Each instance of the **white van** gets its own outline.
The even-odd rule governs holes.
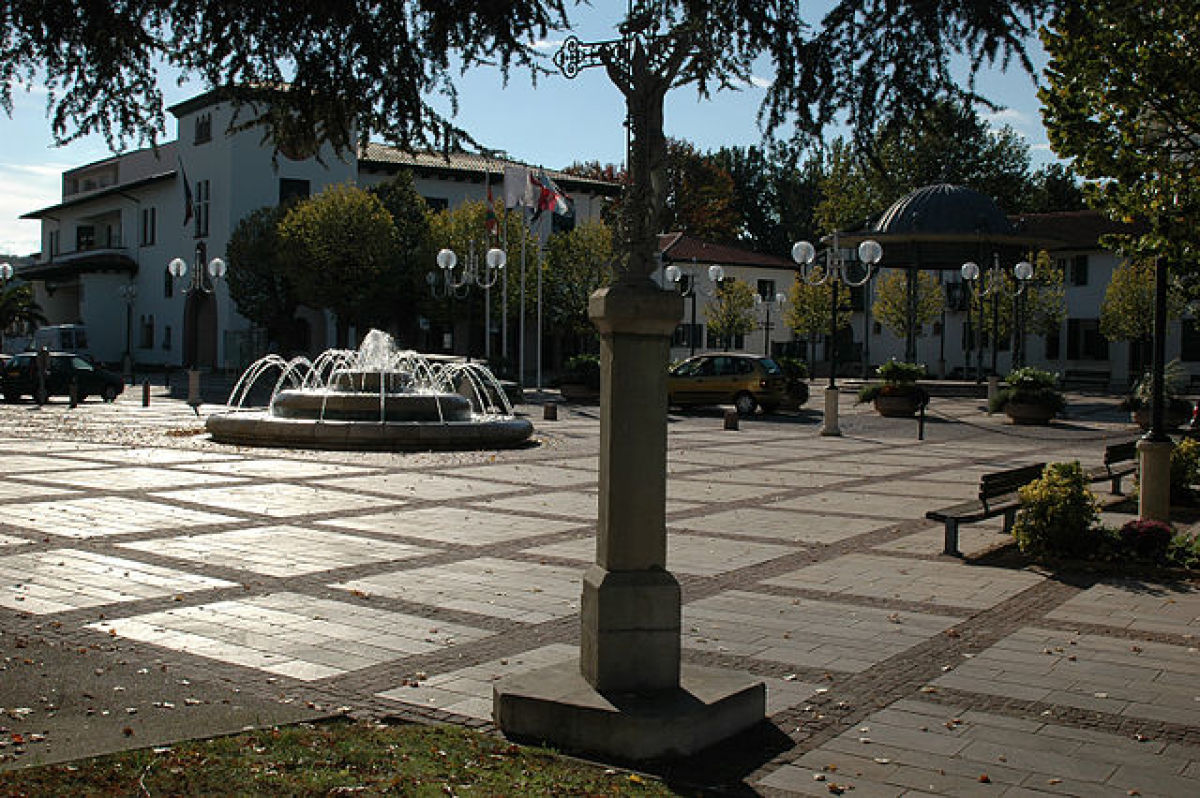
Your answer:
[[[40,327],[34,333],[28,348],[34,351],[40,350],[44,345],[50,352],[65,352],[77,354],[91,360],[85,325],[63,324]]]

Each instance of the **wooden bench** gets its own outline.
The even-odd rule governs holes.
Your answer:
[[[976,522],[1004,514],[1004,533],[1010,533],[1020,502],[1017,491],[1022,486],[1041,477],[1045,463],[1039,463],[1008,470],[983,474],[980,479],[977,499],[926,513],[926,518],[945,523],[944,554],[961,557],[958,547],[958,529],[960,524]]]
[[[1123,495],[1121,489],[1121,481],[1123,477],[1137,473],[1138,466],[1136,445],[1137,439],[1122,443],[1110,444],[1105,447],[1102,465],[1088,469],[1087,475],[1090,482],[1110,481],[1111,493],[1118,496]]]

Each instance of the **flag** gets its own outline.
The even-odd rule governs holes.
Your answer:
[[[530,208],[535,207],[535,195],[530,171],[527,167],[513,166],[506,166],[504,170],[504,186],[505,208],[510,209],[518,206]]]
[[[555,214],[560,214],[564,215],[570,213],[570,209],[566,196],[550,178],[542,171],[535,173],[530,172],[530,180],[537,196],[536,209],[533,219],[537,219],[543,211],[550,210]]]
[[[486,201],[485,228],[493,237],[498,235],[499,227],[498,220],[495,211],[495,205],[492,190],[489,182],[486,189]]]
[[[185,227],[192,221],[194,213],[193,195],[186,176],[186,172],[183,166],[181,159],[178,159],[179,169],[182,181],[184,196],[184,219],[183,223]]]

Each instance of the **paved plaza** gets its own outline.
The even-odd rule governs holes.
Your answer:
[[[395,454],[231,448],[209,442],[191,408],[156,391],[148,409],[133,390],[113,404],[0,406],[0,644],[4,657],[0,696],[0,767],[12,767],[330,714],[448,721],[491,730],[491,685],[500,676],[577,658],[581,571],[593,559],[599,426],[597,408],[563,407],[553,422],[529,404],[537,444],[516,451]],[[936,398],[923,442],[915,421],[882,419],[844,399],[841,438],[821,437],[817,413],[744,421],[727,431],[718,411],[670,415],[667,507],[669,566],[682,584],[684,661],[749,671],[766,681],[769,723],[666,775],[715,789],[782,795],[1192,796],[1200,792],[1200,585],[1103,572],[1060,573],[1028,565],[1007,546],[998,519],[962,528],[963,561],[942,556],[942,529],[923,513],[973,496],[980,473],[1035,462],[1071,459],[1097,465],[1105,444],[1135,435],[1106,399],[1075,397],[1071,417],[1047,429],[1014,428],[984,413],[980,400]]]

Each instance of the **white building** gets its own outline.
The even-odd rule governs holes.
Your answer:
[[[237,313],[223,283],[205,278],[199,290],[192,290],[197,267],[225,254],[226,244],[239,221],[250,212],[296,195],[307,196],[334,184],[353,183],[365,189],[388,179],[402,169],[412,170],[417,191],[436,209],[456,206],[468,199],[484,200],[488,183],[499,198],[506,160],[465,154],[412,154],[374,143],[341,158],[327,146],[318,153],[273,152],[258,129],[232,130],[236,106],[219,91],[211,91],[170,107],[179,127],[176,139],[158,147],[122,154],[63,172],[61,202],[22,216],[42,221],[42,252],[17,274],[34,285],[36,298],[50,322],[86,324],[91,352],[101,362],[118,362],[126,352],[139,364],[238,368],[259,355],[250,322]],[[577,220],[598,219],[604,202],[619,193],[619,186],[547,170],[547,174],[572,199]],[[333,345],[334,327],[327,314],[312,312],[309,319],[314,350]],[[166,265],[176,257],[186,261],[190,273],[182,280],[172,280]],[[239,124],[254,116],[251,106],[241,106]]]

